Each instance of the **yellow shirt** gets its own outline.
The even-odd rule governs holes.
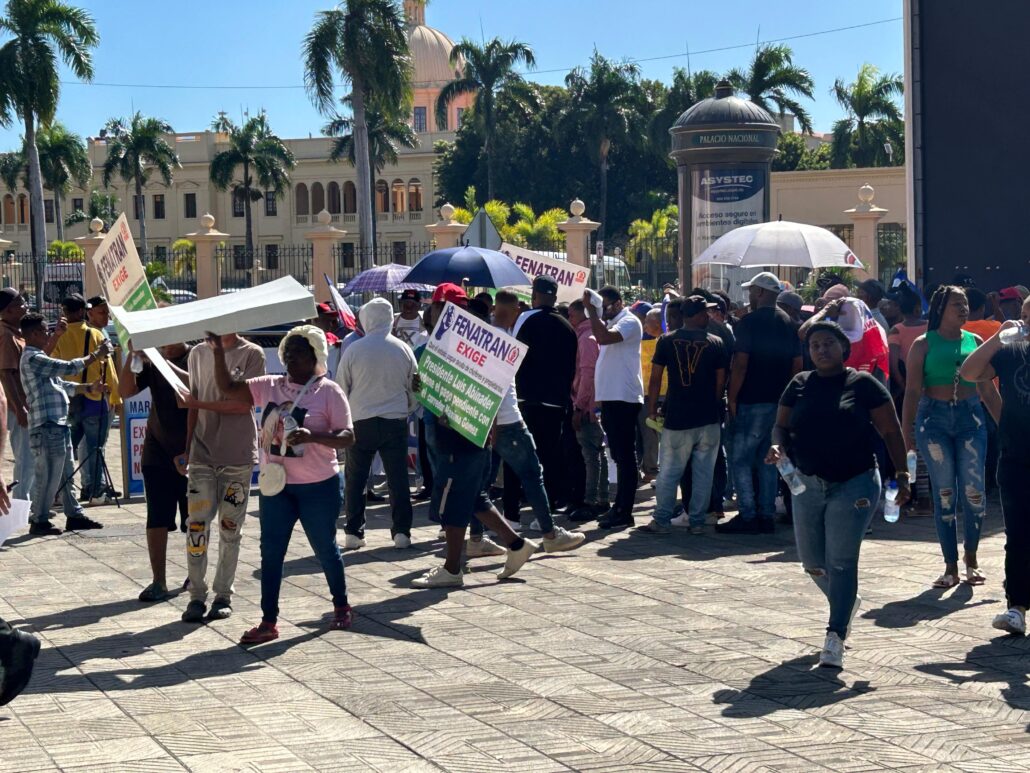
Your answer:
[[[87,356],[98,347],[104,339],[102,332],[90,327],[84,322],[69,323],[66,332],[59,338],[51,355],[55,359],[71,360]],[[108,357],[105,382],[110,387],[109,404],[113,407],[119,405],[123,402],[118,393],[118,371],[112,357]],[[85,383],[92,383],[100,379],[103,371],[103,361],[96,361],[88,367],[84,376],[70,378],[71,381],[81,381]],[[98,393],[87,393],[86,398],[95,401],[101,399]],[[86,343],[87,334],[90,342]]]
[[[652,361],[655,351],[658,339],[641,340],[641,364],[643,383],[645,394],[645,401],[649,386],[652,369]],[[665,396],[667,392],[668,382],[668,371],[663,372],[659,396]]]

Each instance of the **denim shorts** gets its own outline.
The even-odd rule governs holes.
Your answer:
[[[436,465],[434,469],[433,509],[439,512],[442,525],[459,528],[468,526],[474,513],[489,510],[492,506],[488,493],[491,454],[489,449],[480,449],[474,452],[450,454],[436,454]]]

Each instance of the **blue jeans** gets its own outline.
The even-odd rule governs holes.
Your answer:
[[[13,456],[13,479],[7,483],[19,482],[12,491],[11,498],[28,499],[32,490],[35,463],[30,440],[30,428],[20,426],[13,412],[9,410],[7,416],[10,440],[10,451]]]
[[[576,436],[583,456],[585,468],[585,486],[584,503],[592,505],[602,504],[607,506],[610,494],[607,457],[604,452],[604,435],[599,421],[596,415],[591,414],[591,420],[582,422]]]
[[[691,463],[691,494],[687,510],[691,527],[704,524],[710,498],[716,461],[720,447],[721,429],[718,423],[684,430],[663,430],[661,434],[659,469],[656,484],[656,507],[653,518],[662,525],[669,525],[676,503],[679,484],[687,464]]]
[[[335,607],[346,606],[348,602],[343,560],[336,539],[336,522],[341,506],[338,477],[334,476],[318,483],[302,484],[287,484],[282,492],[274,496],[260,496],[259,512],[261,521],[261,604],[263,621],[276,623],[279,611],[279,597],[283,574],[283,564],[295,524],[299,520],[315,555],[321,564]]]
[[[87,493],[92,497],[102,494],[107,485],[103,473],[103,461],[111,420],[111,408],[105,408],[102,414],[79,417],[71,422],[71,441],[73,449],[78,453],[78,461],[81,465],[80,479],[82,492]],[[71,475],[74,468],[73,459],[69,458],[65,475]]]
[[[524,422],[497,426],[496,441],[493,449],[514,473],[521,483],[523,491],[542,532],[548,533],[555,527],[550,512],[550,506],[543,479],[543,470],[537,454],[535,442]]]
[[[778,406],[774,403],[738,404],[733,430],[731,471],[738,498],[739,516],[747,522],[757,517],[772,519],[775,514],[775,500],[777,492],[777,471],[774,465],[766,465],[763,460],[771,444],[771,432],[774,425]],[[757,503],[753,477],[757,474],[758,483]]]
[[[49,511],[59,488],[66,479],[66,468],[71,458],[70,430],[68,426],[49,422],[41,426],[32,428],[29,434],[31,454],[34,459],[34,474],[30,520],[34,523],[48,523],[50,518]],[[62,502],[65,515],[70,518],[81,516],[83,512],[72,492],[71,480],[68,480],[62,491]]]
[[[878,470],[874,468],[842,483],[832,483],[815,476],[799,474],[806,487],[804,492],[793,496],[793,521],[798,554],[803,566],[829,601],[830,611],[827,631],[836,633],[843,640],[846,635],[857,593],[858,581],[858,562],[862,540],[879,502],[881,483]]]
[[[957,502],[961,502],[964,515],[964,549],[968,552],[977,552],[985,509],[985,472],[987,433],[985,416],[979,397],[975,395],[955,403],[923,397],[920,401],[915,425],[918,450],[927,465],[933,496],[935,522],[944,558],[947,563],[956,563],[958,559],[957,528]]]

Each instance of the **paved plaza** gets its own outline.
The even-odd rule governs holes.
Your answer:
[[[587,528],[588,542],[577,553],[540,555],[509,582],[495,580],[500,559],[475,559],[463,590],[412,591],[409,580],[441,561],[441,545],[419,506],[411,551],[393,549],[383,506],[373,508],[368,548],[346,554],[347,577],[357,617],[350,632],[329,632],[322,618],[330,607],[322,575],[299,529],[287,557],[279,641],[247,650],[235,644],[243,630],[260,621],[256,497],[244,533],[232,620],[198,626],[179,622],[187,597],[145,607],[135,597],[148,582],[143,503],[99,509],[104,531],[15,541],[0,552],[0,616],[41,636],[44,645],[30,689],[0,713],[0,773],[39,771],[468,771],[660,770],[665,771],[1024,771],[1030,768],[1030,691],[1026,684],[1030,640],[994,636],[989,620],[1003,608],[1001,522],[996,507],[989,513],[981,556],[989,584],[943,591],[928,589],[942,568],[931,517],[890,525],[878,520],[864,547],[860,583],[864,602],[842,674],[814,666],[827,618],[823,599],[798,566],[789,527],[765,536],[652,537]],[[180,534],[171,547],[170,584],[186,577]],[[639,495],[638,522],[652,505],[648,488]]]

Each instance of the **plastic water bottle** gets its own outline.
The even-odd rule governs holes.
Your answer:
[[[886,500],[884,511],[884,519],[888,522],[893,523],[899,521],[900,511],[900,507],[897,503],[897,499],[899,491],[897,482],[892,480],[888,483],[885,494]]]
[[[787,456],[783,455],[776,465],[785,482],[787,483],[792,495],[799,495],[805,491],[806,487],[804,483],[801,479],[796,468]]]
[[[1019,321],[1016,326],[1007,328],[999,333],[999,338],[1002,344],[1005,345],[1025,340],[1030,333],[1030,329],[1025,322]]]
[[[130,369],[134,374],[138,374],[142,373],[144,365],[142,355],[137,352],[134,352],[131,360]]]
[[[907,465],[907,469],[909,476],[909,483],[911,487],[914,483],[916,478],[917,462],[917,456],[916,451],[912,450],[907,453],[906,459]]]

